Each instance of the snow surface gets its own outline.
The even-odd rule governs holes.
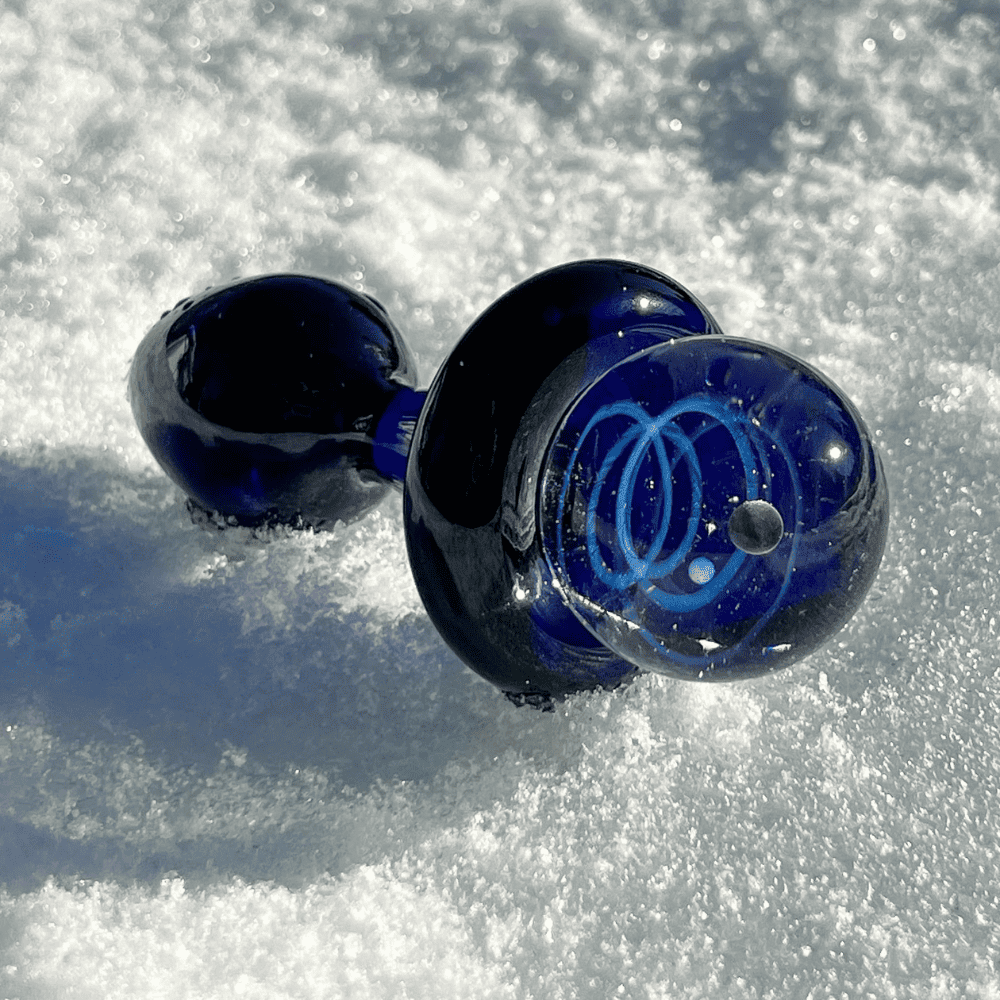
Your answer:
[[[1000,998],[1000,724],[997,719],[1000,567],[1000,8],[994,0],[422,0],[307,2],[4,0],[0,17],[0,998],[671,998]],[[327,535],[200,531],[142,445],[124,396],[130,354],[158,313],[192,291],[235,276],[294,269],[349,280],[383,300],[417,351],[425,383],[474,316],[517,281],[549,265],[590,255],[634,258],[676,276],[706,302],[729,333],[764,339],[821,367],[852,396],[880,441],[893,498],[887,559],[867,604],[831,644],[787,672],[735,686],[696,686],[647,675],[625,692],[576,697],[551,715],[516,709],[458,662],[425,619],[406,565],[397,496],[366,521]]]

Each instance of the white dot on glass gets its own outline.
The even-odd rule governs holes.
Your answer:
[[[697,557],[689,564],[688,573],[692,581],[700,585],[708,583],[715,576],[715,568],[712,562],[705,557]]]
[[[828,462],[835,463],[843,459],[847,453],[847,447],[842,441],[834,441],[827,445],[823,454],[823,459]]]

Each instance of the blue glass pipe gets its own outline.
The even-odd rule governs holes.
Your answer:
[[[128,388],[142,436],[168,475],[188,494],[192,508],[243,525],[297,524],[321,528],[360,517],[394,485],[403,489],[406,542],[414,578],[430,617],[457,655],[514,701],[542,706],[575,691],[620,685],[645,669],[687,679],[733,680],[787,667],[835,634],[859,607],[878,570],[888,528],[888,494],[880,459],[858,411],[835,385],[803,361],[765,344],[724,336],[709,312],[682,286],[650,268],[622,261],[592,260],[563,265],[529,279],[500,298],[466,332],[425,393],[417,390],[413,356],[378,302],[336,282],[296,274],[242,279],[185,300],[160,318],[135,353]]]

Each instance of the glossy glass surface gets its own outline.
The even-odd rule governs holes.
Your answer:
[[[407,542],[413,574],[428,613],[451,647],[473,669],[517,700],[545,704],[549,698],[593,687],[612,687],[636,675],[637,667],[606,647],[564,603],[542,548],[537,515],[537,488],[548,445],[571,402],[614,364],[640,350],[681,337],[720,333],[716,322],[689,292],[657,271],[624,261],[590,260],[564,265],[533,277],[499,299],[470,327],[434,380],[415,433],[404,497]]]
[[[579,690],[615,687],[647,669],[689,679],[735,680],[789,665],[833,635],[858,608],[879,566],[887,530],[888,496],[880,461],[860,416],[838,388],[805,363],[766,345],[724,336],[705,308],[675,281],[649,268],[623,261],[591,260],[563,265],[529,279],[503,296],[472,324],[425,393],[416,390],[413,358],[379,303],[339,283],[294,274],[240,280],[181,302],[155,325],[138,348],[130,374],[130,399],[140,430],[156,459],[198,507],[241,525],[300,524],[322,527],[357,518],[403,481],[406,540],[414,579],[431,619],[460,658],[516,702],[542,705]]]
[[[274,275],[237,281],[180,302],[153,327],[138,348],[130,371],[129,398],[141,433],[160,465],[197,505],[241,524],[300,523],[321,527],[358,518],[383,498],[389,481],[402,481],[411,432],[424,397],[415,391],[416,373],[412,356],[379,302],[338,283],[301,275]]]
[[[881,464],[860,416],[837,388],[809,365],[766,345],[724,337],[698,337],[644,350],[611,368],[574,402],[559,425],[542,470],[539,497],[542,544],[559,589],[579,620],[607,646],[640,667],[681,677],[726,679],[763,673],[795,661],[837,632],[859,606],[878,568],[885,542],[888,500]]]

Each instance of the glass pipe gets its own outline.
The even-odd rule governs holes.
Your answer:
[[[141,433],[158,461],[198,507],[244,525],[288,523],[322,528],[361,517],[393,484],[403,489],[405,537],[413,575],[428,614],[454,652],[516,702],[541,705],[578,690],[618,686],[645,669],[687,679],[727,680],[755,676],[793,663],[837,632],[859,607],[878,569],[888,528],[888,494],[880,460],[860,415],[840,390],[809,365],[766,344],[725,336],[707,310],[682,286],[650,268],[622,261],[594,260],[566,264],[526,280],[489,307],[463,336],[425,393],[416,390],[415,364],[401,336],[377,301],[336,282],[293,274],[243,279],[183,301],[159,319],[137,350],[130,376],[130,398]]]
[[[403,480],[409,438],[425,394],[416,392],[415,361],[380,303],[343,285],[302,275],[272,275],[236,281],[185,299],[161,317],[141,343],[130,367],[129,392],[133,413],[146,444],[169,477],[205,512],[218,512],[233,523],[251,526],[284,523],[321,527],[357,519],[385,498],[390,482]]]

